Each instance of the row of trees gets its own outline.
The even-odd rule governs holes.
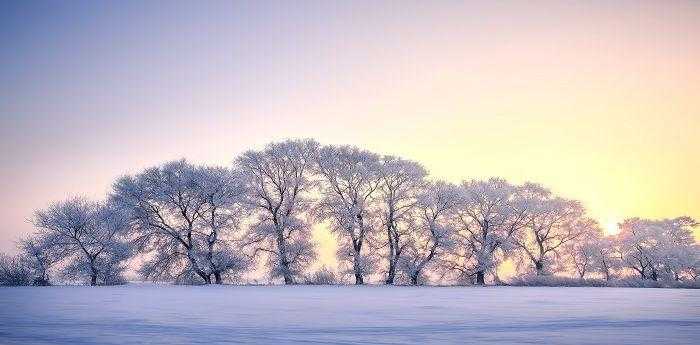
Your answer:
[[[21,255],[0,257],[0,275],[6,284],[49,284],[49,273],[58,270],[65,279],[89,281],[91,285],[121,283],[128,262],[140,262],[138,273],[149,280],[218,284],[239,279],[263,260],[271,278],[283,280],[286,285],[303,282],[316,258],[311,233],[312,224],[323,223],[338,237],[340,272],[362,285],[370,276],[387,284],[402,283],[419,284],[433,280],[482,284],[490,280],[498,283],[497,267],[507,259],[516,263],[519,272],[543,275],[568,272],[583,277],[596,274],[608,279],[633,272],[643,279],[696,279],[700,268],[700,252],[690,229],[698,224],[688,217],[662,220],[629,219],[620,224],[621,232],[615,237],[604,237],[598,222],[588,217],[580,202],[559,197],[537,184],[516,185],[499,178],[466,181],[459,185],[430,179],[425,168],[420,163],[392,156],[383,156],[352,146],[322,146],[312,140],[295,140],[269,144],[262,150],[249,150],[235,159],[231,168],[198,166],[181,160],[146,169],[135,175],[118,178],[104,203],[77,197],[52,204],[48,209],[37,211],[32,220],[38,232],[20,242]]]

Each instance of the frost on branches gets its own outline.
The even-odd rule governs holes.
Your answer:
[[[621,233],[607,237],[580,202],[555,195],[543,186],[532,183],[516,185],[503,179],[467,180],[457,185],[432,179],[420,163],[388,155],[381,155],[353,146],[324,145],[308,139],[270,143],[261,149],[246,151],[236,157],[231,167],[201,166],[183,160],[167,162],[118,179],[105,202],[76,197],[51,204],[31,217],[37,232],[18,241],[18,255],[0,255],[0,285],[47,285],[64,282],[82,282],[94,285],[123,283],[128,261],[146,279],[179,283],[206,284],[242,281],[260,263],[265,262],[271,280],[278,282],[328,284],[354,277],[354,284],[378,283],[393,284],[467,283],[472,284],[501,283],[497,272],[504,262],[515,263],[517,278],[510,283],[525,285],[635,286],[695,286],[700,275],[700,249],[692,233],[698,222],[688,217],[655,220],[631,218],[619,224]],[[339,267],[325,267],[309,273],[317,258],[311,234],[312,225],[321,224],[337,237]]]
[[[320,221],[329,221],[330,230],[338,236],[339,242],[338,257],[342,264],[352,267],[351,271],[355,279],[355,284],[363,284],[366,275],[374,270],[375,264],[371,257],[366,256],[363,252],[368,235],[377,227],[376,217],[377,211],[374,202],[380,182],[379,168],[380,164],[378,155],[351,146],[325,146],[318,152],[316,169],[321,181],[320,186],[320,197],[314,210],[315,218]]]
[[[404,253],[399,261],[398,266],[399,271],[406,275],[413,286],[424,282],[426,273],[453,245],[453,237],[455,233],[455,224],[453,218],[462,198],[461,192],[457,186],[442,181],[426,183],[422,192],[418,195],[412,214],[409,226],[411,230],[408,234],[405,243]]]
[[[130,215],[133,242],[137,249],[150,255],[140,270],[143,276],[156,280],[166,280],[173,279],[180,282],[213,283],[221,284],[224,276],[234,276],[247,267],[249,259],[237,249],[235,233],[239,230],[239,224],[244,214],[244,184],[241,175],[226,168],[212,168],[196,166],[182,160],[167,163],[161,166],[150,168],[135,176],[124,176],[116,182],[110,200]]]
[[[663,278],[674,280],[680,280],[684,275],[696,280],[698,272],[698,248],[694,240],[691,228],[699,224],[691,217],[679,217],[673,219],[651,220],[636,218],[627,219],[620,225],[621,231],[618,236],[620,254],[625,265],[633,270],[643,279],[657,280]]]
[[[270,269],[272,277],[282,277],[285,284],[294,284],[315,258],[314,246],[310,238],[311,225],[303,220],[302,215],[307,212],[312,204],[310,193],[315,186],[311,175],[318,144],[311,140],[290,140],[284,142],[269,144],[261,151],[247,151],[235,160],[235,167],[244,175],[248,203],[252,207],[256,219],[250,230],[247,245],[255,248],[256,253],[266,253],[267,264]]]

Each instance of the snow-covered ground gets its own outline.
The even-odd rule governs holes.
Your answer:
[[[214,286],[200,287],[145,284],[111,287],[0,288],[0,344],[211,344],[234,343],[280,344],[284,343],[385,344],[414,343],[468,343],[633,344],[697,344],[700,337],[700,290],[662,289],[500,287],[475,288],[465,287],[436,287],[324,286]]]

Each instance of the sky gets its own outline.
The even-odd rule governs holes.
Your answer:
[[[349,144],[422,162],[434,177],[453,181],[500,176],[514,182],[537,181],[563,196],[580,200],[607,229],[627,217],[663,218],[687,215],[700,220],[700,1],[617,1],[463,2],[459,1],[253,2],[61,2],[1,1],[0,14],[0,251],[13,252],[16,238],[33,232],[28,220],[34,210],[73,195],[103,198],[116,177],[183,156],[196,163],[228,165],[239,152],[285,138],[311,137],[328,144]],[[333,237],[323,229],[315,229],[323,263],[333,261]]]

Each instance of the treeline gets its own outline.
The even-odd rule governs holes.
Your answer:
[[[170,162],[119,178],[104,201],[94,201],[79,197],[57,202],[33,215],[35,233],[19,242],[20,255],[0,257],[0,285],[48,285],[55,280],[103,285],[122,284],[128,263],[139,263],[138,274],[148,280],[202,284],[239,282],[263,262],[270,278],[288,284],[353,282],[361,285],[369,280],[389,284],[427,284],[433,282],[460,284],[500,283],[496,268],[507,259],[515,263],[519,277],[559,275],[611,279],[635,276],[644,280],[694,281],[700,271],[700,251],[691,231],[698,222],[688,217],[658,220],[631,218],[622,222],[617,236],[605,236],[598,223],[587,215],[582,203],[557,196],[543,186],[531,183],[517,185],[500,178],[465,181],[459,185],[431,179],[421,163],[392,156],[380,155],[352,146],[323,146],[312,140],[292,140],[268,144],[263,150],[250,150],[237,157],[231,167],[196,166],[184,160]],[[315,223],[325,225],[337,236],[339,270],[308,271],[317,258],[310,230]]]

